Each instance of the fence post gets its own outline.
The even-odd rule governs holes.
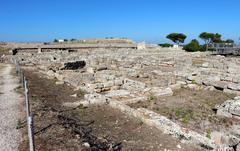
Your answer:
[[[26,79],[24,76],[24,81],[25,95],[25,100],[26,104],[27,116],[28,118],[30,115],[30,110],[29,106],[28,93],[28,85],[26,84],[28,84]]]
[[[28,127],[29,141],[29,150],[31,151],[35,151],[34,140],[34,135],[33,122],[33,118],[34,117],[30,116],[28,118]]]
[[[26,105],[27,115],[28,129],[29,143],[29,147],[30,151],[35,151],[34,140],[34,133],[33,122],[33,118],[30,114],[30,107],[28,93],[29,95],[28,82],[24,76],[23,77],[24,83],[25,93],[25,97]]]
[[[22,81],[21,81],[23,85],[25,92],[25,101],[26,105],[27,119],[28,132],[29,142],[29,150],[31,151],[35,151],[34,136],[34,127],[33,116],[31,114],[30,110],[29,95],[28,82],[25,77],[23,72],[20,67],[19,63],[17,62],[16,58],[13,58],[13,61],[16,66],[16,71],[17,73],[20,77]]]

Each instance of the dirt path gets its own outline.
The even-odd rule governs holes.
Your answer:
[[[19,85],[18,79],[12,74],[14,69],[11,65],[7,64],[0,64],[0,150],[3,151],[13,151],[18,150],[18,145],[21,140],[21,136],[20,132],[16,129],[17,123],[21,116],[19,107],[23,100],[21,97],[15,90]]]

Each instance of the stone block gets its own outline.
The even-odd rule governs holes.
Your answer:
[[[153,87],[152,89],[151,87],[150,94],[151,92],[154,96],[158,97],[171,96],[173,95],[173,92],[171,88],[162,89],[158,87]]]

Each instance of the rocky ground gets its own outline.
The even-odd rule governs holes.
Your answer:
[[[229,56],[220,56],[212,55],[208,52],[189,53],[171,48],[164,48],[156,47],[139,50],[133,49],[113,49],[71,50],[63,50],[44,52],[40,53],[36,52],[20,52],[15,56],[24,67],[29,66],[39,70],[40,73],[57,80],[56,84],[62,84],[67,83],[76,89],[84,92],[84,97],[72,103],[64,103],[64,106],[68,106],[75,107],[81,105],[85,106],[98,105],[107,105],[114,109],[117,109],[132,118],[142,121],[146,125],[151,126],[184,142],[193,144],[205,150],[237,150],[240,146],[239,129],[240,105],[239,101],[240,89],[240,58]],[[72,96],[77,96],[78,92],[72,92]]]

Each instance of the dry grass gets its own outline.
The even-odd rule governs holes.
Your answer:
[[[192,61],[192,65],[195,66],[199,66],[203,64],[204,62],[204,60],[200,59],[193,59]]]
[[[6,55],[9,54],[9,49],[5,48],[0,46],[0,56],[4,54]]]

